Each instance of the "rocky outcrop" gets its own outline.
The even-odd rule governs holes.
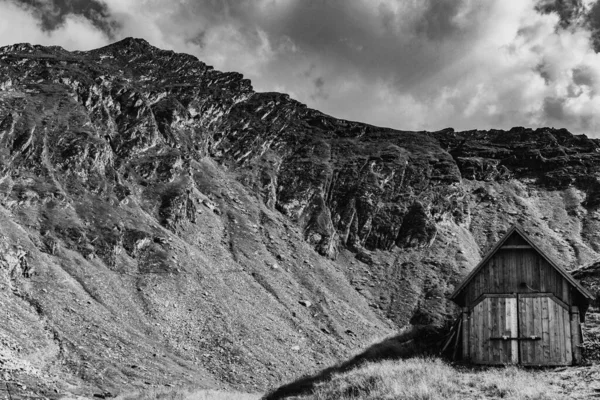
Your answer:
[[[595,295],[595,299],[592,305],[596,307],[600,307],[600,262],[595,262],[572,271],[572,275],[582,283],[589,290],[592,295]]]
[[[535,130],[521,127],[516,127],[507,132],[498,130],[457,132],[451,131],[434,132],[435,137],[440,141],[440,145],[452,155],[460,169],[462,176],[468,179],[488,181],[493,180],[499,181],[511,179],[532,179],[539,185],[548,189],[563,189],[570,186],[575,186],[588,191],[596,179],[592,176],[597,172],[600,153],[600,142],[596,139],[591,139],[584,135],[574,135],[563,129],[540,128]]]

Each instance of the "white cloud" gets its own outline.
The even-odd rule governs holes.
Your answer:
[[[39,22],[27,8],[18,6],[9,1],[0,0],[0,46],[25,42],[46,45],[59,45],[70,50],[80,49],[85,50],[91,49],[106,45],[109,41],[106,35],[93,26],[91,22],[82,17],[74,15],[68,15],[62,25],[50,32],[43,31]]]

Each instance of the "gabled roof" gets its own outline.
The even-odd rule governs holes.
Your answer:
[[[513,225],[504,236],[486,255],[455,290],[450,297],[451,300],[455,300],[459,296],[462,291],[468,284],[479,272],[490,259],[504,244],[512,234],[516,232],[518,234],[545,260],[555,269],[580,292],[582,296],[590,300],[594,300],[594,296],[589,293],[583,286],[568,273],[565,269],[558,265],[541,250],[528,236],[521,227],[517,225]]]

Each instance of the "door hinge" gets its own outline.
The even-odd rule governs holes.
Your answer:
[[[518,337],[503,336],[499,337],[491,337],[490,340],[540,340],[543,339],[539,336],[534,336]]]

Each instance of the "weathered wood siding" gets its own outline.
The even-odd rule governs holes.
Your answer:
[[[568,305],[572,305],[571,284],[541,256],[532,248],[527,248],[526,243],[520,243],[517,239],[523,240],[517,237],[511,242],[512,236],[488,261],[464,289],[465,305],[472,305],[482,294],[521,293],[551,293]]]
[[[581,332],[580,317],[579,308],[576,306],[571,306],[571,332],[572,342],[573,356],[573,360],[575,364],[580,364],[582,360],[581,341],[582,343]]]
[[[516,297],[486,297],[475,305],[469,319],[469,353],[472,362],[480,364],[518,364],[518,341],[509,338],[517,339],[518,335],[517,302]]]
[[[486,294],[473,305],[468,318],[468,329],[463,329],[463,333],[468,334],[468,347],[463,353],[464,357],[478,364],[498,364],[547,365],[571,365],[577,357],[576,345],[580,343],[577,337],[571,337],[574,327],[572,322],[578,323],[571,314],[569,307],[551,295],[537,294],[502,295]]]
[[[571,365],[573,361],[572,340],[571,336],[570,313],[568,308],[550,297],[527,295],[519,295],[519,335],[524,338],[531,337],[540,338],[536,340],[520,340],[520,361],[522,365]]]

